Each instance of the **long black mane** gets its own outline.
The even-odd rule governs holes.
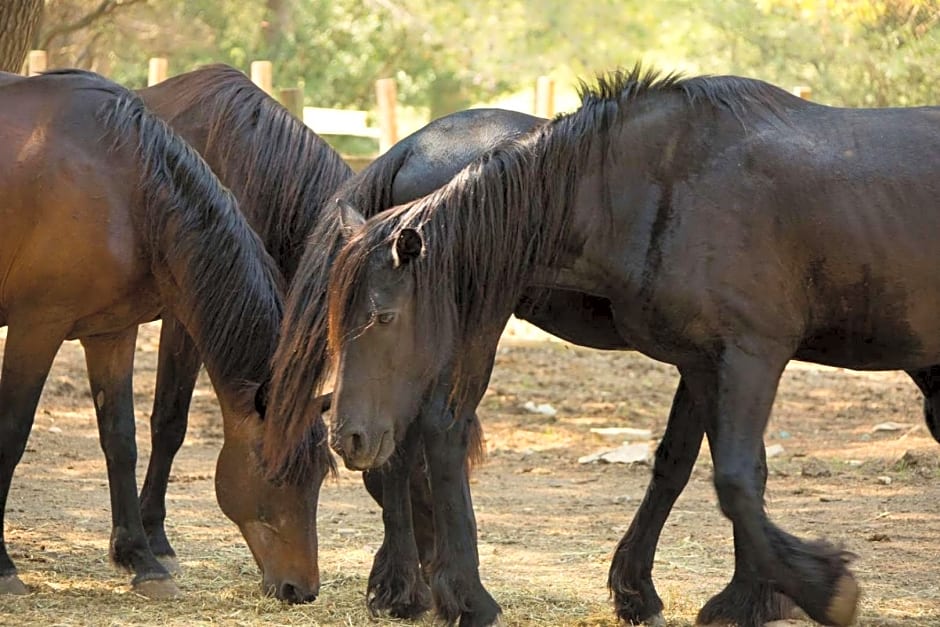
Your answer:
[[[476,325],[494,310],[510,311],[535,266],[549,264],[559,252],[557,243],[567,224],[567,211],[583,159],[595,141],[605,141],[605,131],[628,113],[631,103],[646,96],[670,92],[684,93],[689,103],[703,102],[737,113],[750,100],[772,111],[790,95],[765,83],[732,77],[684,79],[674,74],[664,75],[636,67],[631,72],[617,71],[598,78],[596,87],[581,86],[582,106],[576,113],[560,117],[533,134],[495,150],[469,166],[447,186],[418,203],[388,212],[357,236],[337,266],[337,276],[330,291],[325,286],[340,250],[348,240],[337,204],[331,204],[323,214],[311,238],[287,298],[282,340],[273,359],[274,379],[269,399],[265,454],[269,469],[279,478],[303,476],[306,455],[289,443],[301,441],[299,435],[278,440],[282,433],[302,434],[311,417],[319,414],[316,398],[327,388],[332,352],[340,348],[341,338],[353,332],[344,313],[352,304],[368,257],[378,246],[387,251],[400,229],[408,226],[422,230],[429,248],[416,271],[421,278],[422,300],[435,320],[452,314],[450,303],[460,303],[461,341],[472,342]],[[383,158],[337,190],[337,201],[352,205],[370,219],[392,205],[392,185],[405,154]],[[481,210],[451,211],[464,198],[473,198]],[[521,258],[506,258],[509,250],[525,250]],[[482,260],[483,267],[474,269],[470,260]],[[324,339],[332,332],[332,349]],[[498,284],[499,291],[485,288]]]
[[[328,333],[327,287],[330,269],[337,255],[348,239],[342,220],[342,205],[354,207],[367,218],[391,207],[394,177],[408,156],[406,152],[394,148],[362,171],[344,182],[335,193],[333,200],[324,208],[308,240],[287,296],[281,338],[272,361],[272,383],[269,391],[263,455],[270,478],[275,481],[297,482],[309,475],[310,449],[321,443],[302,437],[308,424],[318,422],[321,411],[317,398],[325,391],[330,365],[327,341]],[[300,444],[284,446],[281,433],[297,434],[288,440]]]
[[[332,147],[275,100],[255,85],[240,70],[224,65],[212,65],[174,77],[150,89],[164,89],[171,93],[178,113],[168,121],[174,124],[194,117],[200,127],[206,129],[206,145],[199,150],[219,177],[230,184],[238,197],[241,208],[286,277],[293,276],[304,248],[304,242],[336,189],[354,173]]]
[[[356,335],[349,312],[361,302],[365,273],[373,256],[390,251],[401,229],[412,228],[422,233],[426,250],[411,266],[420,314],[429,329],[453,321],[457,331],[456,352],[469,351],[481,330],[503,315],[507,318],[537,268],[549,268],[564,251],[561,247],[569,222],[574,193],[590,154],[606,155],[611,129],[627,118],[636,103],[668,94],[681,94],[689,107],[706,106],[729,112],[743,122],[749,113],[782,115],[786,107],[801,100],[767,83],[736,77],[683,77],[644,70],[638,65],[630,72],[617,71],[601,77],[594,88],[582,87],[582,106],[572,114],[560,116],[526,137],[497,148],[463,170],[448,185],[421,200],[374,218],[349,242],[337,258],[330,281],[329,328],[331,351],[339,351],[346,338]],[[454,393],[459,402],[466,390],[458,369],[453,375]]]
[[[149,251],[152,268],[167,304],[182,313],[179,318],[192,322],[189,329],[216,383],[231,386],[263,381],[268,370],[268,357],[273,353],[282,312],[280,274],[259,239],[239,211],[233,195],[220,183],[204,160],[164,122],[150,113],[137,95],[91,72],[64,71],[52,73],[76,78],[76,89],[89,89],[107,93],[97,116],[112,150],[125,153],[129,148],[137,159],[142,206],[134,212],[134,223]]]

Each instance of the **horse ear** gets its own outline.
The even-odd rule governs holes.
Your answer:
[[[417,230],[410,228],[403,228],[396,239],[393,251],[394,266],[397,267],[419,257],[423,251],[424,247],[423,238]]]
[[[265,380],[257,387],[254,399],[255,410],[256,410],[262,420],[264,420],[267,406],[269,385],[269,380]]]
[[[341,227],[346,237],[350,237],[361,227],[365,224],[365,218],[350,204],[341,200],[337,200],[339,207]]]

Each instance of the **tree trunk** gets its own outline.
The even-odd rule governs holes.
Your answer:
[[[34,33],[38,28],[44,5],[44,0],[4,0],[0,5],[0,71],[19,73],[21,69],[33,40]]]

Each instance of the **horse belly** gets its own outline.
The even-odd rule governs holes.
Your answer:
[[[902,296],[859,306],[827,320],[818,320],[806,331],[796,358],[828,365],[858,369],[912,369],[940,363],[940,290],[923,289],[906,298]]]

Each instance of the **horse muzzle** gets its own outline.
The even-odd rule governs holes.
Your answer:
[[[266,577],[262,581],[262,586],[265,593],[278,599],[293,604],[299,604],[310,603],[316,600],[318,595],[319,585],[315,588],[301,582],[297,582],[286,580],[277,581]]]
[[[352,428],[346,428],[334,433],[331,441],[331,445],[335,452],[342,457],[347,468],[351,470],[366,470],[378,467],[385,463],[394,451],[394,438],[391,430],[386,430],[377,434],[364,429]]]

